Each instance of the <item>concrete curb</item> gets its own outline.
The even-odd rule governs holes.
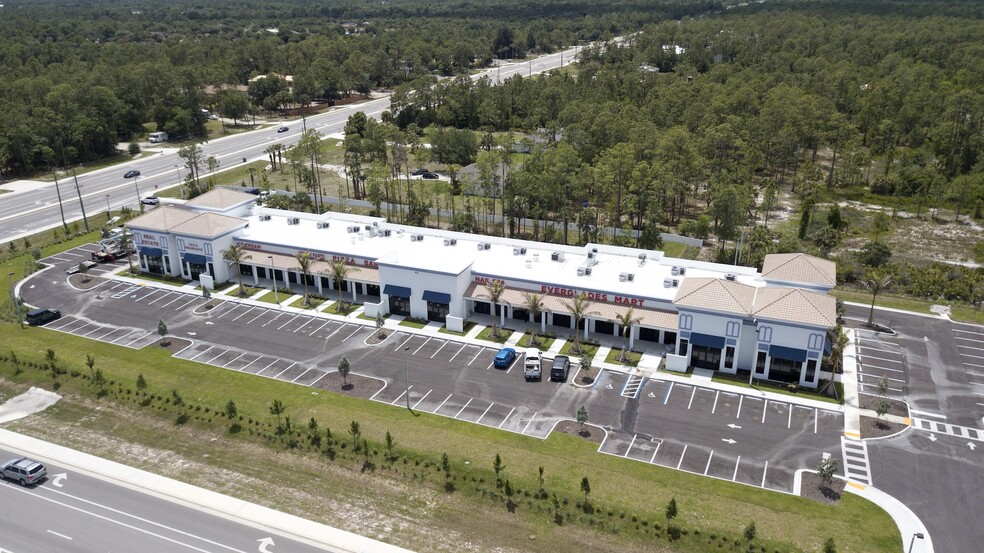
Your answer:
[[[313,546],[346,553],[411,553],[409,550],[380,542],[355,534],[221,494],[55,444],[49,443],[0,428],[0,444],[18,453],[144,493],[181,505],[293,539]]]

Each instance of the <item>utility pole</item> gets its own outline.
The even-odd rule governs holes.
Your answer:
[[[136,195],[137,200],[139,209],[140,209],[141,213],[143,212],[143,204],[140,197],[138,183],[138,176],[134,176],[134,180]]]
[[[60,190],[56,172],[53,172],[54,180],[55,180],[56,190],[63,227],[67,235],[69,231],[65,218],[62,201],[60,194]]]
[[[86,232],[90,232],[90,229],[84,207],[83,200],[81,196],[81,187],[79,184],[76,173],[75,169],[73,166],[72,171],[76,189],[78,195]]]

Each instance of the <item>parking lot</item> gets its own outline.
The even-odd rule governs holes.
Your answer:
[[[866,394],[877,395],[879,382],[884,378],[888,386],[885,396],[895,399],[904,399],[908,390],[907,367],[905,351],[900,345],[898,340],[893,336],[859,328],[856,332],[857,344],[859,391]]]
[[[984,419],[984,328],[971,325],[958,325],[953,330],[957,351],[960,357],[968,382],[975,397],[976,413]]]
[[[55,255],[49,256],[40,260],[43,263],[55,266],[57,271],[64,272],[70,269],[77,267],[80,262],[91,261],[91,254],[99,250],[99,246],[95,244],[88,244],[70,249]],[[98,264],[89,269],[87,273],[90,276],[102,276],[120,267],[125,266],[126,262],[125,260],[118,260],[112,263],[104,263]]]
[[[647,379],[638,384],[638,377],[605,371],[600,375],[593,388],[592,402],[588,404],[589,412],[600,411],[603,418],[607,412],[603,405],[622,398],[631,407],[607,415],[619,417],[616,421],[597,421],[617,430],[610,430],[600,449],[604,453],[759,487],[788,492],[792,491],[794,474],[797,469],[815,467],[825,453],[839,456],[843,417],[838,411],[809,408],[746,394],[736,394],[695,385]],[[635,414],[631,420],[624,415],[628,412]]]

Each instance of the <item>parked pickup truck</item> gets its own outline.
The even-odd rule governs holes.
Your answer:
[[[525,357],[524,376],[526,381],[541,380],[541,368],[543,361],[542,352],[535,348],[530,348],[526,350]]]
[[[118,259],[126,256],[126,252],[124,250],[116,248],[118,249],[104,250],[97,251],[91,253],[91,260],[100,263],[111,263]]]

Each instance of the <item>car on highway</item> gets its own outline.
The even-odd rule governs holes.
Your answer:
[[[420,175],[422,179],[434,180],[439,178],[438,174],[433,172],[427,171]]]
[[[287,126],[281,126],[277,128],[277,133],[284,133],[289,131],[289,127]]]
[[[413,176],[420,176],[426,173],[431,172],[424,168],[417,168],[410,174]]]
[[[37,461],[22,457],[8,461],[0,467],[0,475],[5,479],[18,482],[24,486],[37,484],[43,480],[47,474],[45,466]]]
[[[40,308],[29,311],[26,316],[26,320],[29,325],[35,326],[39,326],[51,321],[55,320],[61,317],[60,311],[56,309]]]
[[[151,205],[157,205],[160,203],[160,199],[154,196],[150,196],[142,199],[141,202],[142,204]]]
[[[136,170],[129,170],[131,171],[127,171],[124,175],[123,178],[127,179],[136,177],[141,175],[140,171]]]
[[[507,347],[500,350],[495,357],[493,363],[496,368],[507,368],[516,359],[516,351],[512,348]]]
[[[91,261],[83,261],[78,264],[72,266],[66,270],[66,274],[70,275],[80,273],[80,266],[84,266],[87,270],[97,266],[98,263]]]
[[[554,358],[550,373],[550,380],[563,382],[567,380],[569,374],[570,364],[570,360],[569,356],[563,355],[559,355]]]

